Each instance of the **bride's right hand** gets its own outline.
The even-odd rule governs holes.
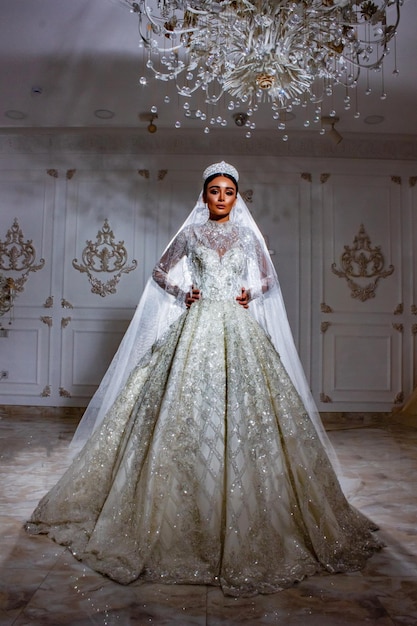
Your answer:
[[[187,308],[190,308],[192,304],[196,301],[200,299],[200,290],[195,288],[193,284],[191,290],[191,291],[186,294],[185,303]]]

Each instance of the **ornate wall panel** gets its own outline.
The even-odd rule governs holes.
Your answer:
[[[52,250],[54,210],[56,181],[44,171],[0,171],[0,236],[2,255],[1,261],[4,274],[13,277],[17,283],[24,273],[25,275],[18,297],[18,304],[21,310],[27,307],[40,306],[49,294],[53,277]]]
[[[78,406],[86,403],[93,394],[118,347],[128,324],[127,320],[109,319],[96,315],[94,319],[88,319],[77,315],[72,317],[70,322],[62,334],[61,370],[59,388],[67,392],[67,398],[71,398],[71,402]]]
[[[42,396],[43,391],[49,383],[51,370],[50,365],[51,337],[50,328],[38,319],[33,319],[18,315],[15,319],[7,337],[0,337],[0,371],[8,373],[0,382],[1,403],[10,403],[33,404],[32,399],[36,398],[35,405]]]
[[[111,300],[105,306],[119,307],[132,306],[141,286],[138,276],[143,263],[143,238],[134,234],[142,232],[139,205],[140,199],[146,197],[146,182],[135,172],[120,172],[76,171],[72,177],[66,181],[66,206],[63,293],[76,309],[102,307],[101,296],[105,296]],[[117,277],[113,292],[100,293],[100,289],[92,289],[92,279],[104,286]],[[85,273],[78,271],[80,265],[86,269]],[[125,268],[133,269],[129,272],[121,272]],[[120,261],[122,266],[118,269],[116,265]],[[89,246],[90,254],[85,253]],[[102,255],[107,251],[107,258]]]
[[[331,322],[322,335],[323,373],[323,392],[322,400],[331,411],[334,405],[343,404],[345,411],[354,411],[359,405],[364,410],[377,410],[378,405],[383,407],[379,410],[385,411],[385,406],[395,405],[397,394],[402,390],[402,350],[403,334],[381,320],[374,323]]]
[[[319,351],[321,367],[316,378],[317,391],[323,410],[376,410],[387,411],[396,403],[404,388],[404,321],[403,317],[404,287],[404,252],[402,242],[402,206],[401,181],[390,176],[332,175],[323,181],[319,242],[321,246],[319,268],[321,279],[319,312],[321,345]]]
[[[44,170],[12,170],[0,171],[0,235],[3,273],[13,278],[18,286],[17,295],[13,312],[14,319],[11,325],[6,315],[1,321],[7,332],[0,339],[0,370],[8,374],[0,382],[1,401],[6,404],[34,404],[47,402],[42,395],[45,388],[49,385],[53,369],[51,361],[55,339],[52,318],[43,305],[51,293],[56,276],[53,258],[53,230],[55,206],[56,180]],[[48,315],[50,319],[42,321]]]
[[[402,283],[401,239],[401,186],[395,183],[387,176],[350,176],[332,175],[327,182],[322,185],[323,203],[322,226],[322,236],[324,251],[322,270],[322,302],[326,303],[336,312],[366,313],[377,312],[391,313],[399,302],[403,302]],[[362,293],[355,293],[348,280],[362,288]],[[360,268],[360,256],[363,260],[363,276],[358,276]],[[334,270],[344,270],[346,277],[339,276]],[[346,272],[346,255],[350,260],[350,268]]]

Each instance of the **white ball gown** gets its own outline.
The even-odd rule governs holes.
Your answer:
[[[201,290],[202,298],[181,314],[132,372],[113,405],[62,478],[41,501],[26,526],[30,533],[46,533],[55,541],[67,546],[78,560],[124,585],[136,580],[220,585],[226,594],[238,596],[275,592],[319,571],[343,572],[361,569],[369,556],[381,546],[368,520],[347,502],[315,428],[268,335],[249,313],[235,299],[248,279],[248,252],[251,248],[252,232],[231,222],[209,222],[184,229],[171,246],[170,262],[186,256],[194,284]],[[166,256],[154,272],[155,281],[167,288]]]

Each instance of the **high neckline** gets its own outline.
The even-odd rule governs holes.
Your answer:
[[[217,227],[226,227],[226,225],[229,225],[233,223],[229,220],[221,222],[216,220],[208,219],[207,222],[207,224],[214,225]]]

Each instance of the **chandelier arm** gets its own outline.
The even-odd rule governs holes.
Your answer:
[[[150,9],[146,4],[144,7],[144,12],[146,16],[151,24],[158,28],[162,28],[165,35],[172,35],[174,31],[167,29],[164,25],[166,22],[166,18],[162,17],[163,18],[158,18],[154,17],[152,13],[151,14]],[[196,32],[200,29],[197,28],[190,28],[186,29],[175,29],[175,34],[178,35],[188,34]]]

